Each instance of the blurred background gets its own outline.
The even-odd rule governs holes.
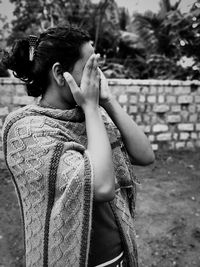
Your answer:
[[[77,24],[89,31],[93,43],[97,52],[101,54],[101,67],[107,78],[118,78],[108,80],[113,94],[122,106],[147,135],[156,154],[156,160],[152,165],[145,167],[134,166],[135,173],[139,180],[137,200],[135,225],[140,267],[200,267],[200,127],[200,0],[0,0],[0,49],[10,50],[12,44],[16,39],[26,37],[31,34],[37,35],[47,27],[68,22]],[[0,267],[25,267],[25,260],[22,223],[19,206],[12,178],[5,165],[2,142],[0,138]],[[11,112],[25,105],[33,103],[35,100],[25,94],[25,86],[20,80],[9,78],[0,78],[0,136],[6,116]],[[7,70],[0,63],[0,77],[12,77],[12,73]]]
[[[199,69],[200,49],[198,49],[200,42],[200,0],[104,0],[25,0],[0,0],[0,47],[8,50],[14,40],[32,34],[36,35],[41,31],[51,26],[68,22],[75,23],[87,29],[91,35],[96,51],[100,53],[102,57],[102,67],[104,72],[108,78],[159,79],[175,79],[184,80],[199,79],[200,75]],[[0,77],[9,75],[7,71],[1,66]]]

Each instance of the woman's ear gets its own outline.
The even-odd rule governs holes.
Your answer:
[[[64,86],[65,84],[65,80],[63,74],[63,70],[61,64],[57,62],[58,63],[54,63],[54,65],[52,67],[52,71],[53,77],[58,85],[60,86]]]

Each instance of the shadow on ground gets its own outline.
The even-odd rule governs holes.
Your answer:
[[[135,170],[137,175],[142,184],[138,186],[136,226],[137,240],[139,253],[140,267],[200,267],[200,166],[200,152],[171,152],[158,154],[155,163],[147,167],[136,167]],[[6,169],[1,168],[0,177],[0,257],[0,267],[24,267],[23,240],[19,208],[13,185],[11,181],[10,175]]]

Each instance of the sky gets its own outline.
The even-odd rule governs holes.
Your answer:
[[[152,10],[150,11],[157,12],[159,9],[159,1],[161,0],[116,0],[117,4],[121,7],[122,6],[126,7],[129,11],[130,15],[135,11],[143,13],[144,12],[147,10]],[[13,5],[8,1],[10,0],[1,0],[2,3],[0,5],[0,14],[5,15],[7,16],[10,21],[13,17],[12,13],[13,11]],[[195,1],[196,0],[182,0],[180,7],[181,7],[182,12],[187,12],[191,6]],[[172,4],[176,2],[178,0],[171,0],[171,2]],[[99,2],[99,0],[91,0],[94,2]]]

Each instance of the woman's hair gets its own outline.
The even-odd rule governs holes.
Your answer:
[[[75,63],[80,57],[80,49],[83,44],[90,41],[90,37],[88,33],[82,29],[76,26],[68,25],[66,26],[59,26],[47,29],[45,32],[41,33],[37,41],[33,59],[31,62],[29,59],[29,38],[25,39],[17,40],[14,44],[12,48],[11,53],[5,53],[3,57],[2,62],[7,69],[11,69],[16,77],[20,79],[26,83],[27,91],[28,95],[35,97],[37,97],[44,94],[49,83],[49,72],[55,62],[59,62],[61,65],[64,71],[68,71],[72,70]]]

